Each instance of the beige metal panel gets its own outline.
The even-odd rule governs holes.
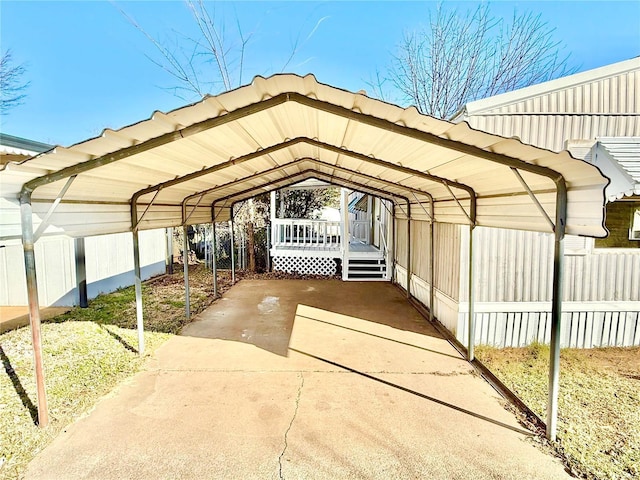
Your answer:
[[[396,218],[396,234],[395,257],[396,264],[401,266],[406,269],[407,263],[407,238],[406,234],[407,224],[407,219],[400,219]]]
[[[437,259],[434,270],[436,289],[445,294],[452,299],[457,301],[460,297],[460,275],[461,265],[460,244],[461,238],[459,233],[467,228],[451,224],[435,223],[435,259]]]
[[[412,221],[412,273],[428,282],[430,275],[430,232],[429,234],[430,223],[426,221]]]

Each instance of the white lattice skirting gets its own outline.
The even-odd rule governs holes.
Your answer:
[[[336,274],[336,263],[334,259],[324,257],[273,257],[273,270],[291,273],[322,275],[331,276]]]

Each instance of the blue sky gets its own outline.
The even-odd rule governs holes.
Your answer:
[[[0,118],[2,132],[55,144],[68,145],[99,134],[103,128],[117,128],[149,117],[154,110],[166,111],[188,103],[166,89],[176,83],[144,55],[158,58],[151,43],[121,15],[120,8],[136,20],[150,34],[163,41],[171,41],[173,31],[190,35],[194,26],[189,12],[182,1],[50,2],[4,1],[0,2],[1,50],[11,49],[16,60],[27,65],[26,79],[31,81],[26,102]],[[256,74],[269,75],[282,69],[298,38],[299,51],[285,70],[300,74],[314,73],[319,81],[354,91],[369,89],[366,82],[377,69],[384,70],[405,30],[412,30],[427,22],[429,10],[435,8],[436,2],[224,2],[215,4],[216,16],[227,19],[226,26],[232,32],[236,17],[245,34],[252,34],[246,57],[244,84]],[[493,15],[511,17],[514,10],[538,12],[556,31],[556,39],[564,44],[573,64],[582,71],[640,55],[640,2],[554,2],[500,1],[491,4]],[[466,10],[475,8],[475,2],[446,2],[446,6]]]

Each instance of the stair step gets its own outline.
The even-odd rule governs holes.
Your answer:
[[[386,266],[384,265],[362,265],[364,266],[356,265],[349,265],[348,270],[350,272],[375,272],[386,271]]]
[[[351,279],[383,279],[385,278],[385,274],[381,272],[382,273],[376,274],[366,273],[353,273],[349,272],[348,278]]]
[[[386,263],[385,259],[349,259],[348,262],[349,264],[368,265],[373,265],[386,264]]]

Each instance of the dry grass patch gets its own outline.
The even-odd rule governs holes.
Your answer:
[[[582,477],[592,479],[631,479],[640,477],[640,348],[565,349],[561,351],[558,433],[559,440],[555,446],[573,472]],[[533,345],[526,348],[495,349],[488,347],[477,348],[478,358],[534,411],[544,420],[546,411],[548,380],[549,348],[545,345]]]
[[[21,478],[29,461],[41,450],[68,424],[88,410],[103,396],[142,367],[144,361],[137,354],[137,341],[134,288],[130,287],[93,299],[87,309],[74,308],[70,312],[51,319],[42,325],[43,352],[50,420],[50,425],[42,430],[36,426],[36,400],[31,331],[26,327],[0,334],[0,358],[4,370],[0,378],[0,480]],[[184,312],[184,286],[181,265],[174,275],[166,275],[147,282],[143,287],[145,318],[145,339],[148,355],[186,324]],[[191,310],[194,315],[213,302],[212,274],[199,265],[190,267]],[[219,285],[221,293],[231,287],[228,272],[219,272]]]

